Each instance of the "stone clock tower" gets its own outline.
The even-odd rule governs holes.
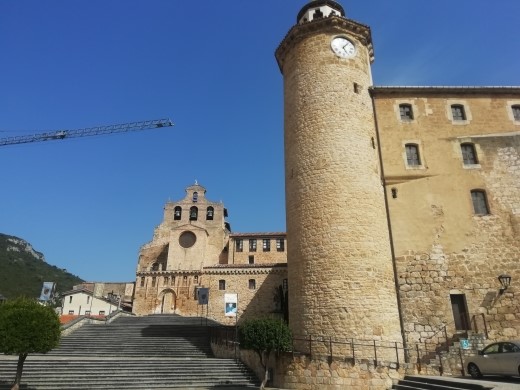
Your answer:
[[[371,68],[373,53],[370,28],[347,18],[341,5],[331,0],[316,0],[304,5],[297,17],[297,23],[288,33],[276,51],[276,58],[284,78],[285,132],[285,160],[289,295],[289,322],[293,333],[300,335],[325,335],[340,338],[353,337],[401,341],[401,332],[379,162],[372,104],[368,88],[372,85]]]

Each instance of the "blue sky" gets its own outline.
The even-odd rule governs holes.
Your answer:
[[[1,147],[0,232],[25,238],[46,256],[47,261],[91,281],[133,281],[140,246],[151,240],[154,227],[161,222],[164,202],[184,197],[184,188],[196,180],[207,189],[207,198],[225,203],[234,232],[285,231],[283,159],[283,97],[282,80],[273,53],[293,23],[305,1],[283,1],[277,0],[221,2],[210,0],[183,2],[172,0],[97,0],[81,1],[1,0],[0,5],[0,138],[50,130],[71,129],[169,117],[176,127],[110,136]],[[424,1],[414,0],[342,0],[348,17],[371,26],[375,48],[374,79],[375,85],[520,85],[519,1],[449,0]]]

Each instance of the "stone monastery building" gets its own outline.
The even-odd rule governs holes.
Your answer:
[[[287,315],[294,334],[373,338],[411,343],[427,341],[447,325],[451,335],[461,331],[488,329],[489,339],[520,338],[520,87],[440,87],[374,86],[370,68],[374,58],[370,27],[347,18],[343,7],[333,0],[320,0],[308,2],[297,15],[296,22],[276,50],[276,59],[284,79],[286,208],[287,233],[232,233],[223,204],[208,200],[205,188],[197,184],[187,187],[185,198],[165,204],[163,220],[155,230],[152,241],[142,247],[138,262],[133,310],[136,314],[175,313],[192,316],[203,313],[196,300],[199,287],[209,288],[208,316],[227,325],[235,320],[224,316],[224,293],[239,294],[238,319],[262,315]]]

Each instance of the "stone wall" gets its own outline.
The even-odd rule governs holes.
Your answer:
[[[285,263],[287,262],[287,245],[285,233],[271,233],[262,235],[262,233],[252,233],[250,234],[244,233],[232,234],[229,243],[229,249],[228,264],[262,264]],[[256,250],[250,250],[249,243],[250,239],[256,240]],[[277,239],[283,240],[283,250],[277,250]],[[269,240],[269,250],[263,249],[263,240]],[[237,249],[237,241],[242,239],[242,251]],[[250,256],[253,256],[253,263],[250,263]]]
[[[382,153],[396,259],[402,313],[408,342],[446,342],[442,328],[447,324],[449,339],[456,334],[456,316],[452,309],[452,298],[462,297],[467,308],[468,320],[473,331],[484,332],[484,319],[487,323],[489,339],[496,340],[520,336],[520,306],[516,281],[520,281],[520,244],[519,240],[520,202],[520,133],[511,130],[520,129],[510,115],[512,97],[508,90],[471,93],[464,89],[436,90],[405,88],[398,91],[375,90],[375,103],[381,138]],[[403,157],[404,145],[410,141],[420,146],[421,165],[410,168]],[[473,208],[471,190],[484,190],[487,197],[488,214],[476,214]],[[461,148],[463,142],[474,146],[477,161],[473,164],[464,163]],[[462,104],[466,111],[466,120],[457,122],[451,118],[450,103]],[[502,274],[510,274],[513,279],[512,286],[502,295],[497,277]],[[399,105],[403,103],[410,104],[413,110],[413,120],[400,120]]]
[[[391,389],[392,385],[406,374],[416,373],[415,365],[403,364],[398,367],[395,363],[381,362],[376,366],[372,360],[352,360],[346,361],[322,359],[312,359],[304,355],[294,357],[289,353],[278,355],[273,352],[268,365],[273,375],[269,385],[286,389],[319,390],[338,390],[347,388],[354,390],[382,390]],[[259,379],[263,378],[264,372],[257,353],[249,350],[239,350],[240,360],[253,370]],[[229,358],[234,358],[234,348],[230,345],[212,343],[212,349],[216,357]]]
[[[242,267],[223,266],[207,268],[205,278],[210,291],[209,317],[225,325],[232,325],[236,322],[234,317],[226,317],[224,311],[224,294],[229,293],[238,294],[238,311],[239,321],[249,318],[255,318],[272,315],[281,317],[281,309],[279,301],[279,288],[287,277],[286,266],[282,264],[275,267],[250,267],[246,266]],[[220,281],[224,281],[226,289],[221,289]]]

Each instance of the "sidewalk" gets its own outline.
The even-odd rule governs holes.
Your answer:
[[[431,378],[442,380],[448,380],[456,382],[466,383],[470,383],[482,385],[496,390],[520,390],[520,377],[509,378],[503,377],[496,377],[490,376],[483,379],[473,379],[470,377],[458,377],[432,376]]]

